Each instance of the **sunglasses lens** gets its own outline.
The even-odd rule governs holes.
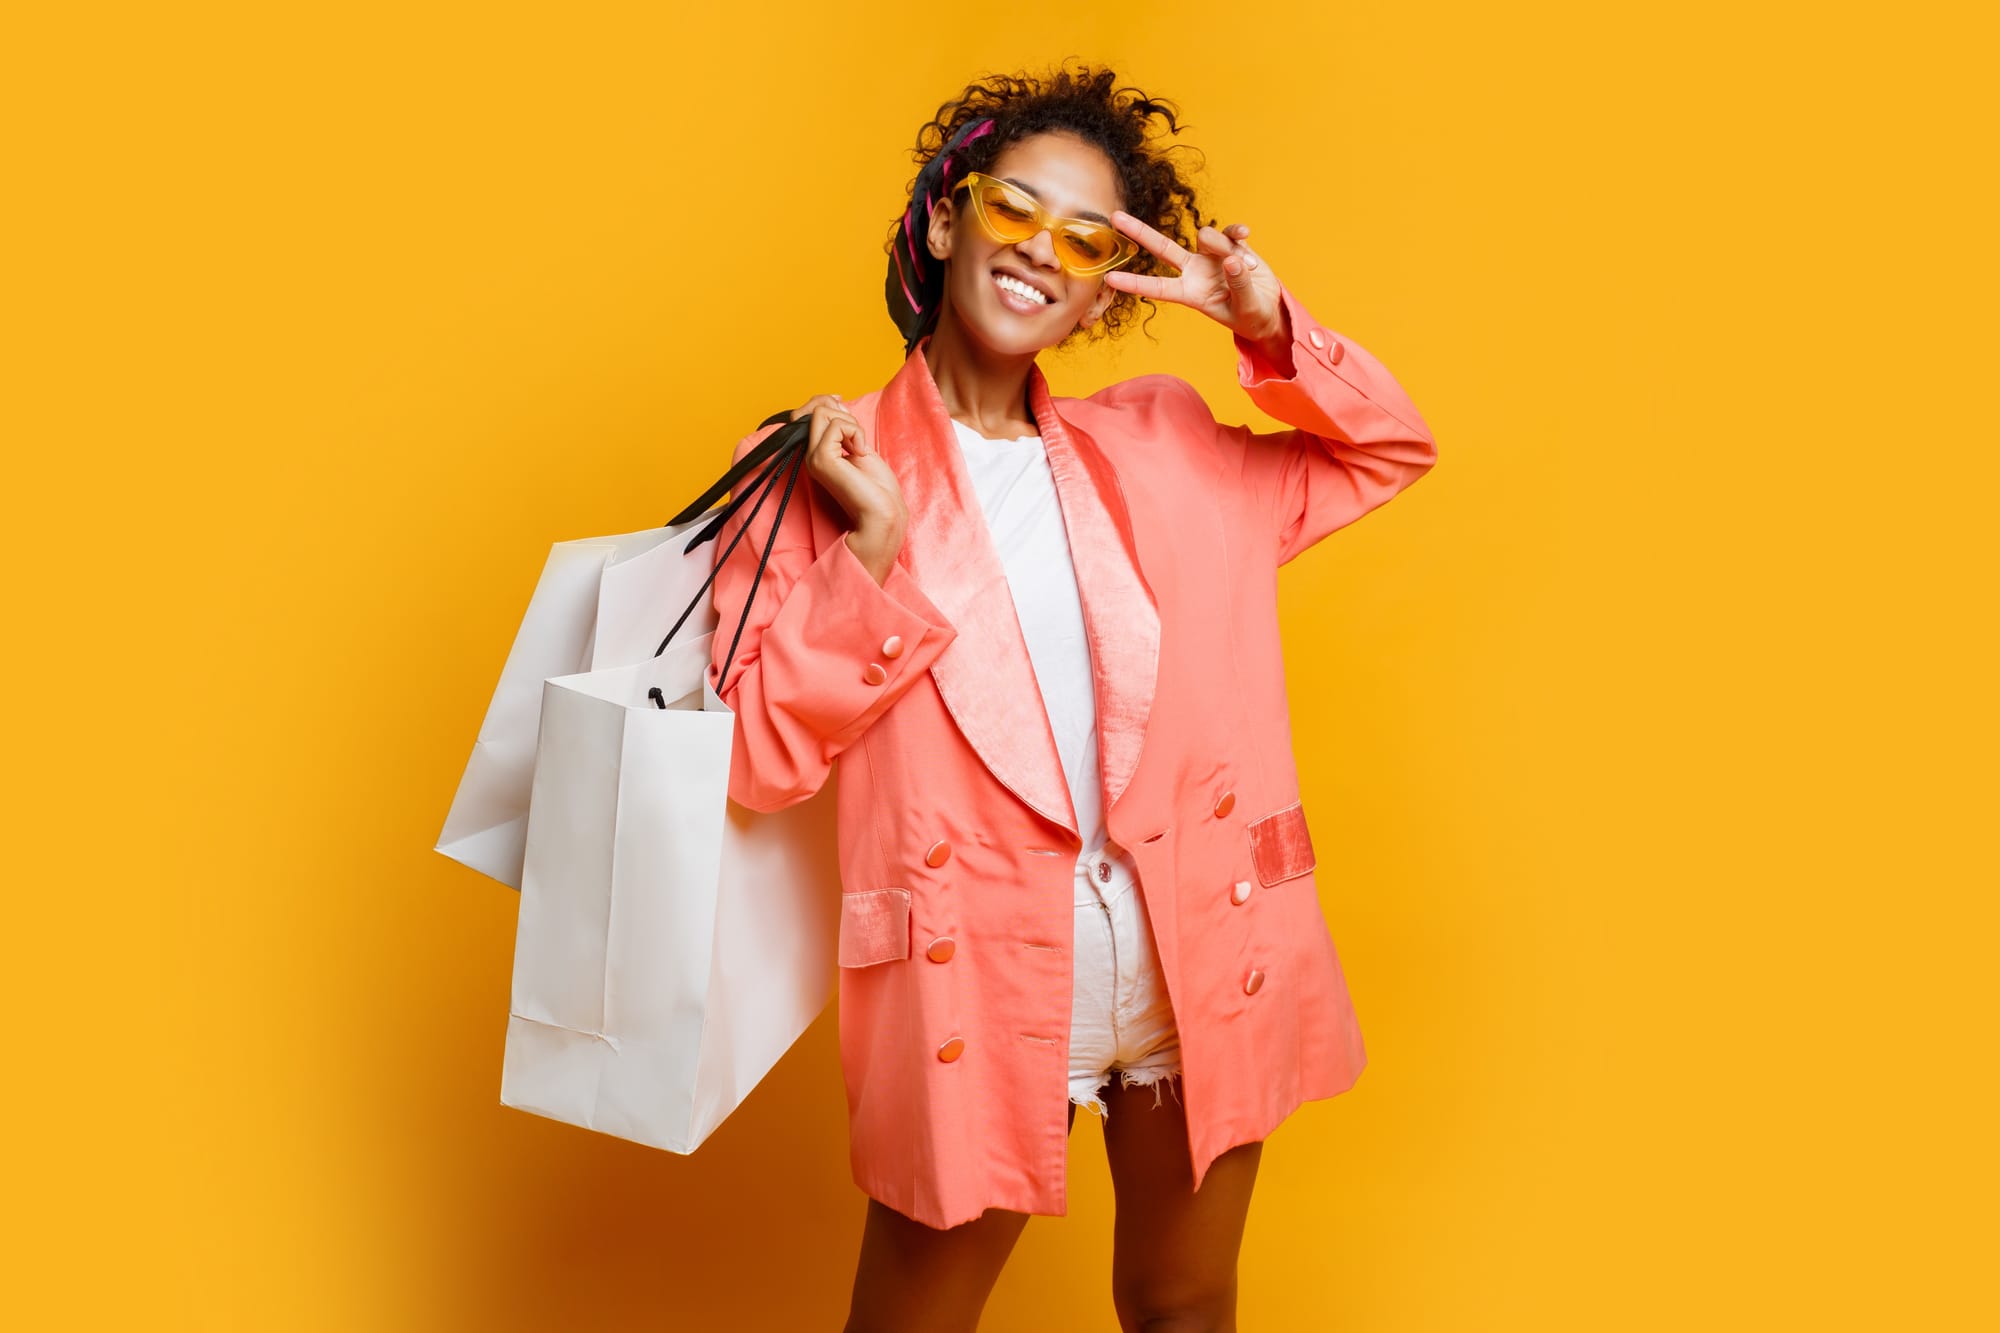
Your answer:
[[[1110,228],[1069,226],[1056,237],[1059,257],[1066,266],[1076,269],[1089,270],[1110,264],[1118,254],[1118,234]]]
[[[990,228],[1000,240],[1015,242],[1026,239],[1036,233],[1038,221],[1034,205],[1003,184],[987,181],[978,190],[978,199]]]

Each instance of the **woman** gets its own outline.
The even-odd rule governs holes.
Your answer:
[[[838,760],[840,1035],[855,1182],[870,1196],[849,1329],[970,1329],[1029,1214],[1064,1214],[1067,1135],[1080,1103],[1101,1114],[1117,1199],[1112,1298],[1122,1326],[1233,1327],[1236,1259],[1263,1138],[1303,1101],[1344,1092],[1366,1059],[1321,908],[1290,742],[1275,595],[1276,566],[1395,495],[1433,465],[1436,449],[1423,419],[1379,361],[1314,318],[1248,244],[1249,227],[1201,225],[1192,190],[1147,130],[1173,111],[1092,70],[993,80],[970,86],[918,135],[919,174],[892,240],[887,293],[907,357],[887,386],[855,399],[815,397],[806,470],[815,485],[796,487],[725,681],[719,679],[758,561],[725,560],[713,588],[720,624],[709,682],[738,717],[730,796],[751,809],[777,810],[819,791]],[[1248,398],[1294,429],[1263,434],[1218,422],[1193,386],[1173,375],[1140,375],[1081,399],[1052,397],[1035,359],[1043,349],[1118,331],[1146,300],[1184,304],[1230,329]],[[770,517],[747,519],[761,551]],[[739,443],[739,460],[779,423]]]

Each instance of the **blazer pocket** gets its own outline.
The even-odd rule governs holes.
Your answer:
[[[1253,863],[1259,879],[1266,887],[1308,873],[1316,867],[1316,860],[1301,803],[1295,803],[1260,817],[1248,825]]]
[[[838,966],[843,967],[862,967],[909,957],[911,892],[908,888],[892,887],[875,890],[843,893],[838,935]]]

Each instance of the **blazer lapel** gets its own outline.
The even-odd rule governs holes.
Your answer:
[[[995,778],[1050,821],[1079,833],[1060,758],[1005,573],[961,454],[953,425],[923,356],[926,335],[882,392],[873,439],[896,475],[910,516],[900,560],[959,633],[932,665],[931,673],[959,729]],[[1138,762],[1157,679],[1159,626],[1156,602],[1139,569],[1128,506],[1109,460],[1087,435],[1058,418],[1042,370],[1030,369],[1029,398],[1054,478],[1074,563],[1092,662],[1105,810],[1127,789]]]
[[[1030,403],[1042,435],[1062,509],[1083,610],[1094,675],[1104,811],[1108,813],[1129,786],[1141,754],[1157,681],[1160,633],[1157,603],[1140,565],[1129,507],[1110,459],[1085,432],[1058,417],[1041,368],[1035,364],[1030,373]]]

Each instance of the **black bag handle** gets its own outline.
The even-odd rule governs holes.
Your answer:
[[[749,531],[783,470],[786,484],[718,681],[725,682],[798,478],[806,459],[811,416],[800,418],[774,433],[738,461],[697,500],[674,517],[668,527],[686,523],[701,516],[712,502],[761,466],[751,484],[737,492],[682,549],[688,553],[717,535],[723,526],[754,494],[756,500],[747,519],[718,556],[707,578],[653,655],[662,655],[686,620],[704,600],[721,566]],[[667,708],[662,690],[654,686],[648,694],[659,709]],[[790,419],[791,408],[768,417],[759,427]]]
[[[790,427],[773,433],[738,461],[697,499],[668,521],[667,526],[675,526],[689,522],[702,514],[723,494],[734,488],[741,479],[776,454],[785,453],[804,440],[810,429],[810,416],[791,423]],[[759,427],[788,419],[791,412],[787,409],[766,418]],[[738,494],[722,512],[724,518],[741,503],[743,496]],[[716,523],[703,530],[701,540],[707,540],[720,525]],[[684,549],[691,550],[697,542]]]

